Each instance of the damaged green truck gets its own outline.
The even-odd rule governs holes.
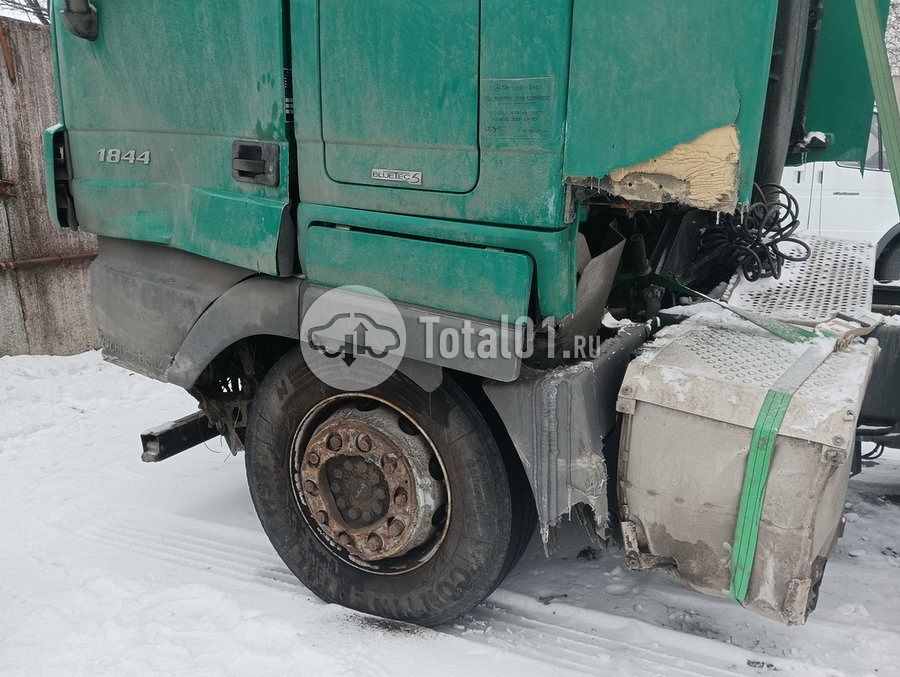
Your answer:
[[[777,182],[787,163],[864,159],[874,98],[886,65],[883,42],[887,0],[635,0],[597,3],[586,0],[236,0],[55,0],[51,12],[61,123],[45,133],[49,211],[59,227],[97,233],[101,251],[92,268],[94,308],[107,360],[190,391],[199,413],[145,434],[143,460],[159,462],[220,433],[245,456],[251,495],[264,529],[287,566],[318,597],[373,614],[428,625],[447,622],[485,599],[515,565],[537,526],[549,554],[560,519],[577,516],[598,545],[621,542],[631,569],[664,569],[688,585],[789,624],[803,623],[816,603],[827,559],[843,528],[844,496],[865,442],[898,447],[898,324],[871,311],[896,312],[896,288],[873,284],[884,259],[900,248],[806,237],[795,232],[799,205]]]

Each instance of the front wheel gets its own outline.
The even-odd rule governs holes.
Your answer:
[[[284,357],[265,378],[251,409],[246,438],[246,461],[251,497],[266,533],[290,570],[314,593],[324,600],[380,616],[425,625],[442,624],[471,609],[493,591],[516,561],[534,526],[533,500],[526,490],[518,462],[502,455],[484,419],[460,387],[448,379],[436,392],[426,393],[400,373],[365,393],[342,393],[323,384],[307,368],[298,350]]]

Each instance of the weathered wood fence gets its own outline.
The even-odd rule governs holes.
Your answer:
[[[25,22],[0,17],[0,194],[0,356],[11,354],[72,354],[99,347],[99,339],[90,312],[89,264],[96,253],[96,238],[87,234],[57,231],[51,224],[45,201],[42,131],[59,120],[53,76],[50,36],[47,29]]]

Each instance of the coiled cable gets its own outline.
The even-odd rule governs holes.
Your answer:
[[[800,262],[810,259],[811,249],[808,244],[794,235],[800,226],[798,200],[782,186],[776,184],[754,185],[753,202],[745,211],[732,215],[720,216],[716,223],[707,227],[702,236],[702,248],[705,260],[716,266],[732,271],[739,269],[747,280],[751,282],[766,278],[780,278],[785,261]],[[780,247],[789,244],[798,245],[800,252],[786,252]]]

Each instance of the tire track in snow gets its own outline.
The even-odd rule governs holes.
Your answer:
[[[214,545],[205,546],[190,543],[190,535],[175,532],[170,536],[155,536],[146,529],[127,527],[111,524],[90,526],[75,533],[79,537],[117,549],[122,549],[160,560],[232,579],[237,579],[247,583],[259,584],[282,591],[288,590],[308,592],[302,585],[287,569],[279,570],[270,567],[275,563],[270,560],[240,556]]]
[[[276,553],[269,548],[243,545],[233,542],[211,537],[205,534],[193,533],[185,529],[185,525],[179,525],[174,528],[164,528],[151,525],[145,525],[137,526],[121,520],[110,520],[109,525],[122,533],[145,536],[150,535],[164,543],[179,545],[183,543],[191,543],[193,547],[203,550],[210,550],[220,553],[225,552],[231,557],[254,562],[275,572],[293,577]]]
[[[268,557],[261,551],[178,530],[144,525],[139,526],[110,518],[103,523],[87,527],[77,532],[78,536],[114,549],[124,549],[143,556],[219,576],[229,580],[238,580],[250,584],[257,584],[282,591],[286,590],[301,591],[313,597],[285,567],[280,571],[271,568],[282,562],[275,555]],[[588,646],[586,651],[579,647],[550,647],[527,651],[509,642],[503,649],[518,654],[525,654],[543,663],[571,670],[595,670],[604,661],[603,656]],[[496,643],[468,635],[463,635],[452,628],[437,628],[438,632],[452,635],[497,649]],[[510,632],[521,638],[521,628],[510,626]]]
[[[735,646],[657,626],[639,620],[578,607],[564,603],[554,603],[551,608],[557,612],[554,620],[547,617],[552,613],[547,606],[528,596],[505,590],[501,587],[484,603],[468,615],[475,632],[486,625],[493,631],[484,637],[504,640],[504,635],[494,633],[497,629],[510,634],[509,647],[536,646],[535,655],[542,655],[545,647],[556,647],[587,654],[591,653],[607,663],[623,661],[628,671],[648,674],[731,675],[737,673],[758,674],[758,670],[748,666],[748,660],[767,664],[774,663],[772,658]],[[778,659],[778,668],[793,674],[839,674],[798,662]],[[464,625],[462,636],[471,637]],[[555,619],[569,622],[565,625]]]
[[[637,669],[647,674],[678,674],[729,675],[746,666],[746,657],[766,659],[729,646],[726,651],[735,655],[733,660],[722,655],[722,646],[714,641],[657,628],[649,624],[557,603],[553,608],[565,615],[587,616],[590,629],[561,625],[547,619],[547,607],[524,595],[507,591],[501,588],[486,602],[455,624],[438,630],[472,642],[525,655],[561,668],[594,671],[619,659],[627,660],[630,669]],[[299,591],[312,596],[287,569],[276,555],[264,549],[222,540],[213,535],[196,533],[196,529],[186,530],[184,524],[161,513],[153,516],[154,524],[140,524],[112,518],[78,531],[76,535],[117,549],[121,548],[149,557],[251,584],[258,584],[281,591]],[[667,651],[657,642],[654,648],[618,636],[626,625],[641,626],[638,633],[646,630],[656,639],[660,633],[670,633],[677,638],[690,639],[693,649],[703,648],[703,643],[712,643],[709,649],[687,657],[675,650]],[[584,627],[584,617],[573,624]],[[611,627],[612,631],[605,634],[599,629]]]
[[[622,626],[622,619],[599,612],[583,611],[594,616],[591,629],[587,631],[553,622],[545,617],[549,612],[547,607],[526,596],[506,591],[501,588],[469,615],[470,625],[490,627],[492,633],[484,635],[485,641],[498,640],[519,651],[522,646],[533,647],[534,656],[545,656],[547,650],[593,658],[593,663],[581,667],[596,668],[599,663],[608,664],[625,659],[629,672],[642,674],[733,675],[741,663],[709,654],[687,658],[682,654],[653,649],[626,639],[603,634],[600,628]],[[581,611],[574,607],[564,604],[555,604],[556,611]],[[646,629],[654,636],[659,629],[648,625]],[[466,633],[460,633],[463,637],[477,639]],[[639,620],[630,622],[643,625]]]
[[[300,590],[311,595],[283,565],[274,553],[269,557],[263,550],[222,541],[208,535],[199,535],[185,530],[183,525],[153,514],[154,525],[136,524],[124,520],[110,519],[81,530],[76,535],[117,549],[122,548],[141,555],[252,584],[260,584],[280,590]],[[517,654],[526,653],[544,663],[568,669],[595,670],[609,659],[603,653],[588,645],[566,641],[556,646],[547,646],[533,630],[508,622],[510,636],[522,639],[523,631],[530,635],[530,642],[535,648],[524,653],[521,647],[510,642],[501,648]],[[451,627],[437,630],[497,649],[497,644],[489,637],[479,637],[461,633]],[[654,672],[659,673],[661,666],[657,664]]]

